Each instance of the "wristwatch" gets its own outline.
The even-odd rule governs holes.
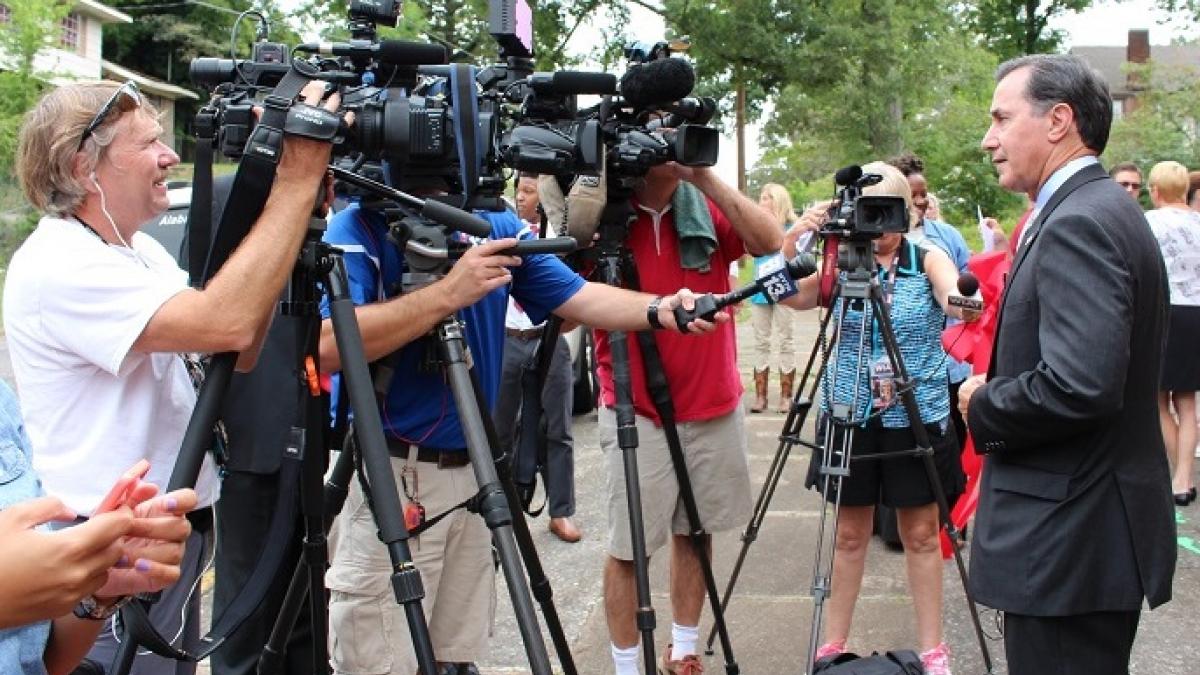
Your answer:
[[[657,330],[663,329],[664,327],[660,320],[658,315],[661,302],[664,299],[663,296],[658,296],[651,301],[647,308],[647,320],[651,328]]]
[[[82,619],[102,621],[109,619],[131,600],[134,596],[125,596],[102,603],[93,595],[89,595],[80,600],[73,610],[73,616]]]

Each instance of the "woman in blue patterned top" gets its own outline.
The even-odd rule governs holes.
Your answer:
[[[842,482],[831,593],[825,623],[825,643],[818,649],[818,659],[843,652],[862,580],[876,503],[895,507],[906,558],[910,593],[914,600],[918,638],[926,673],[949,674],[948,653],[941,636],[942,570],[937,504],[920,458],[913,456],[866,460],[869,455],[913,449],[917,445],[909,419],[899,399],[898,386],[883,348],[877,321],[869,307],[865,310],[850,306],[840,327],[841,336],[827,369],[821,396],[823,413],[828,417],[832,404],[852,404],[850,475]],[[877,273],[906,370],[915,381],[914,390],[921,419],[933,445],[942,485],[951,501],[965,486],[954,429],[949,422],[950,404],[946,384],[946,356],[941,345],[941,332],[947,315],[974,320],[948,304],[948,298],[957,292],[958,268],[937,246],[918,246],[900,234],[887,234],[873,241]],[[904,197],[913,225],[917,217],[907,180],[896,168],[878,161],[863,167],[864,173],[882,174],[883,181],[865,189],[863,194]],[[791,257],[794,238],[825,221],[825,204],[807,211],[785,239],[784,254]],[[813,275],[800,282],[800,292],[785,302],[801,310],[817,306],[820,275]],[[844,428],[836,425],[831,447],[842,448]],[[834,316],[840,316],[840,303],[833,308]]]

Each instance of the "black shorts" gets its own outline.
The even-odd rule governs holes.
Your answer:
[[[881,503],[894,508],[922,506],[936,501],[922,458],[917,455],[875,458],[870,455],[910,450],[917,446],[911,428],[884,428],[878,418],[874,418],[864,427],[854,427],[848,476],[843,479],[841,490],[841,504],[848,506],[867,506]],[[950,507],[964,491],[966,479],[962,468],[959,448],[954,428],[947,417],[937,423],[924,425],[934,451],[934,462]],[[809,468],[807,485],[820,490],[819,466],[823,457],[819,451],[814,451]],[[834,466],[839,466],[844,428],[834,427],[832,446],[835,450],[831,461]],[[836,492],[836,481],[831,480],[831,488],[825,499],[832,502]],[[823,431],[818,437],[825,438]]]

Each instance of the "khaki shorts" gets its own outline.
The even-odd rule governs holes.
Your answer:
[[[740,406],[733,411],[715,419],[677,424],[689,475],[704,532],[717,532],[736,528],[745,524],[750,517],[751,505],[744,413]],[[636,416],[638,438],[637,459],[647,557],[664,546],[672,534],[687,534],[691,532],[663,430],[647,418]],[[603,407],[599,412],[600,443],[605,455],[608,503],[608,554],[620,560],[633,560],[622,451],[617,443],[615,411]]]
[[[335,674],[344,675],[414,675],[418,669],[403,608],[396,600],[390,583],[391,563],[385,546],[380,542],[372,514],[365,503],[359,482],[353,479],[345,506],[337,519],[335,540],[330,540],[334,558],[325,580],[331,593],[329,647]],[[447,662],[474,662],[485,657],[495,604],[495,570],[492,557],[490,533],[480,516],[461,508],[408,543],[426,592],[422,603],[437,660]],[[438,469],[436,464],[409,460],[408,465],[416,469],[420,488],[417,497],[430,519],[476,493],[477,486],[471,466]],[[401,486],[400,473],[407,461],[391,458],[396,484]]]

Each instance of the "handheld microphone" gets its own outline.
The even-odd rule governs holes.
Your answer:
[[[620,92],[626,102],[638,108],[670,104],[686,97],[692,92],[696,81],[694,69],[687,60],[675,58],[663,58],[632,67],[620,78]]]
[[[698,318],[711,322],[720,309],[745,300],[761,292],[773,304],[796,294],[799,290],[795,281],[812,275],[817,269],[816,259],[810,254],[802,253],[790,260],[785,260],[781,254],[760,265],[759,276],[751,284],[722,295],[705,294],[697,298],[694,309],[690,311],[678,306],[674,310],[675,320],[681,332],[687,332],[687,323]]]
[[[978,293],[980,285],[976,276],[968,271],[961,274],[957,281],[958,296],[952,295],[948,297],[948,304],[953,307],[976,311],[982,311],[984,304],[983,300],[972,297]]]
[[[398,40],[383,40],[376,42],[364,40],[353,40],[347,43],[335,42],[305,43],[298,46],[297,50],[310,53],[357,58],[371,58],[383,64],[397,66],[435,65],[449,63],[449,54],[445,47],[437,44]]]

